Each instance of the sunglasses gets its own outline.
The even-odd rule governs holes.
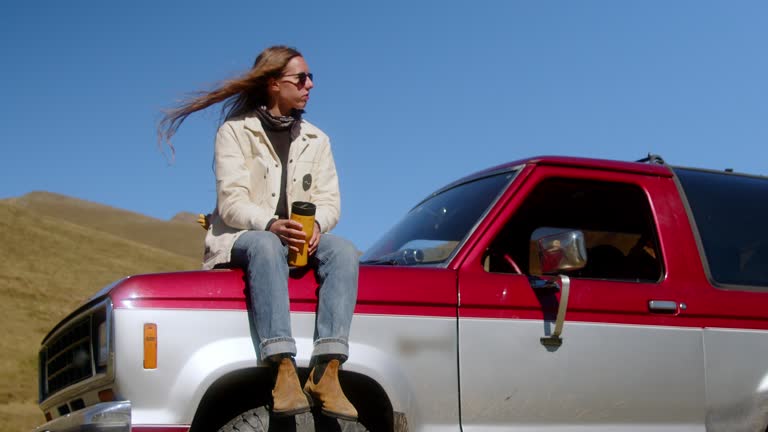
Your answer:
[[[301,72],[300,73],[294,74],[283,75],[283,77],[289,77],[294,76],[298,78],[298,83],[297,81],[298,86],[303,87],[306,83],[307,79],[314,81],[313,73]]]

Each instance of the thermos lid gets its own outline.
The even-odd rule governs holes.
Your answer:
[[[313,203],[307,202],[297,201],[292,203],[292,213],[303,216],[314,216],[316,211],[316,207]]]

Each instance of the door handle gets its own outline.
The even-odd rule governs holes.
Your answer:
[[[676,301],[660,300],[650,300],[648,303],[649,311],[656,313],[675,314],[682,310],[686,309],[686,305],[683,303],[679,303],[679,305]]]

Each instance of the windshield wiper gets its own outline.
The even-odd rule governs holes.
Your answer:
[[[418,264],[424,261],[424,254],[422,250],[418,249],[403,249],[381,256],[380,258],[363,261],[361,261],[361,264],[365,264],[380,265],[384,264],[391,265],[405,265]]]
[[[360,261],[360,264],[375,265],[393,265],[393,266],[398,264],[397,260],[396,260],[392,258],[388,258],[384,258],[367,260],[363,261]]]

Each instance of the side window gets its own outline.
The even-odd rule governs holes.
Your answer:
[[[768,231],[765,227],[768,210],[768,180],[764,177],[754,177],[689,169],[675,169],[684,191],[695,222],[711,278],[719,284],[727,286],[750,286],[763,292],[768,286]]]
[[[661,260],[655,228],[649,203],[644,192],[640,187],[631,184],[560,178],[552,178],[543,181],[535,188],[491,245],[485,257],[484,266],[487,272],[523,273],[534,276],[541,276],[538,256],[533,239],[560,231],[580,230],[584,235],[587,251],[587,264],[585,268],[566,272],[573,277],[635,281],[658,281],[662,276]]]

